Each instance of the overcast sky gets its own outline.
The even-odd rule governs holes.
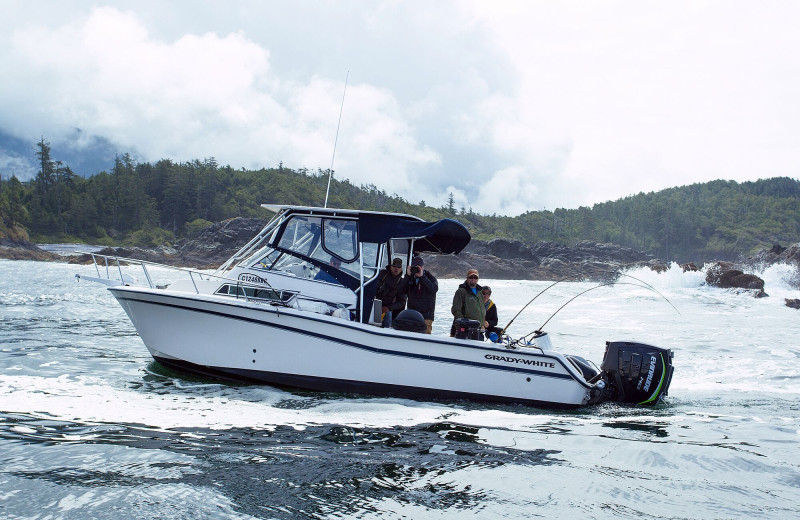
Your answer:
[[[0,0],[0,131],[32,143],[43,134],[54,147],[80,147],[100,137],[142,161],[216,158],[220,164],[250,168],[284,165],[293,168],[329,168],[346,78],[349,74],[334,165],[336,176],[438,207],[452,191],[457,205],[479,212],[515,215],[530,210],[579,207],[638,193],[720,178],[740,181],[779,176],[800,177],[800,1],[474,1],[155,1]],[[6,178],[15,166],[0,155],[0,173]]]

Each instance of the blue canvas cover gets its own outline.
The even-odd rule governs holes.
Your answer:
[[[421,253],[456,254],[462,251],[471,239],[469,232],[462,224],[454,220],[444,219],[434,222],[426,222],[412,217],[384,214],[361,213],[359,217],[359,237],[362,242],[382,243],[394,238],[416,238],[414,250]]]
[[[459,254],[471,240],[470,232],[460,223],[451,219],[444,219],[434,222],[428,222],[414,216],[404,214],[329,208],[267,204],[261,206],[273,212],[286,211],[290,214],[304,214],[326,218],[345,217],[358,219],[359,229],[359,240],[363,242],[382,243],[394,239],[412,238],[417,240],[414,246],[415,252],[441,254]]]

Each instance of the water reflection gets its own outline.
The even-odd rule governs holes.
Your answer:
[[[615,422],[604,422],[603,426],[607,428],[618,429],[623,429],[636,434],[641,433],[648,434],[643,437],[656,437],[665,438],[669,436],[666,424],[654,424],[643,422],[613,421]]]
[[[298,429],[280,425],[270,432],[251,429],[217,430],[180,429],[168,430],[131,425],[83,424],[50,420],[23,414],[0,415],[0,437],[10,445],[24,447],[27,454],[37,452],[33,445],[57,447],[48,451],[48,463],[39,465],[23,462],[9,451],[0,457],[7,475],[33,482],[44,482],[75,488],[109,488],[154,485],[161,482],[214,489],[225,495],[239,512],[261,517],[266,510],[273,518],[322,518],[334,513],[355,516],[380,509],[376,506],[386,500],[428,509],[478,509],[486,497],[482,487],[459,476],[464,472],[483,471],[508,465],[521,466],[558,464],[555,451],[537,450],[532,452],[488,446],[480,441],[478,428],[444,422],[409,428],[356,428],[339,425],[323,425]],[[133,449],[120,459],[119,448]]]

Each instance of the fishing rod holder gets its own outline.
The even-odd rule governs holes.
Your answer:
[[[544,351],[554,350],[549,337],[548,333],[541,331],[536,331],[533,337],[533,341],[534,345]]]

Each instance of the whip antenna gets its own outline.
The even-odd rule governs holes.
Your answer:
[[[323,207],[327,208],[328,197],[333,173],[333,167],[335,155],[336,146],[338,141],[338,137],[341,120],[342,116],[343,108],[347,85],[349,77],[349,69],[346,76],[346,77],[340,111],[333,151],[330,169],[329,170],[329,177],[326,192],[325,201]]]

